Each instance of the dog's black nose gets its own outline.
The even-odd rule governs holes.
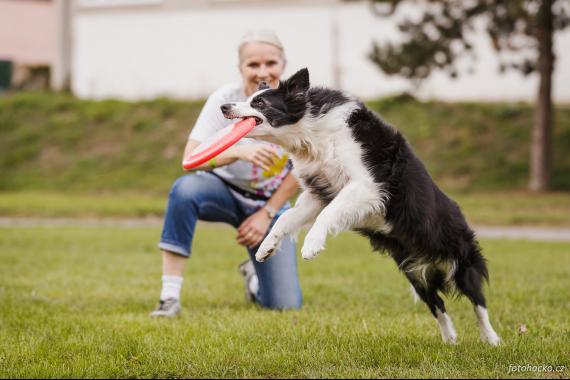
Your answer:
[[[223,104],[221,107],[222,112],[225,114],[225,113],[229,113],[233,105],[233,103],[229,103],[227,104]]]

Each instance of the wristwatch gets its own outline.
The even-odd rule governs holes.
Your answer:
[[[265,209],[267,212],[269,217],[272,219],[276,216],[277,212],[276,210],[275,210],[271,207],[267,205],[266,205],[262,208]]]

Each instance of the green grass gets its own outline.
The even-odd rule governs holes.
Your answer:
[[[167,202],[167,193],[156,195],[133,192],[105,193],[99,194],[79,193],[33,192],[0,192],[0,216],[5,217],[121,217],[137,217],[162,216]],[[538,195],[521,192],[500,192],[466,193],[455,192],[450,194],[460,205],[471,223],[482,225],[520,225],[570,227],[570,193],[550,193]]]
[[[20,191],[25,190],[91,192],[142,191],[146,193],[159,194],[166,192],[175,178],[181,174],[181,156],[185,142],[204,102],[187,102],[164,99],[134,103],[116,100],[95,101],[78,99],[65,94],[49,93],[18,93],[10,96],[0,97],[0,191]],[[462,103],[420,102],[404,97],[391,97],[368,102],[387,121],[403,132],[438,183],[447,191],[524,189],[528,181],[529,147],[533,116],[533,106],[521,103]],[[553,134],[553,160],[552,187],[556,190],[570,190],[570,106],[558,105],[555,110]]]
[[[503,225],[570,227],[570,193],[562,193],[534,194],[522,192],[481,192],[479,193],[450,193],[452,197],[461,207],[470,222],[475,224],[496,226]]]
[[[421,102],[405,96],[398,96],[368,102],[369,106],[382,115],[384,119],[403,132],[417,153],[425,163],[430,173],[442,187],[448,190],[474,190],[523,189],[527,187],[529,171],[528,167],[530,146],[530,140],[534,110],[532,106],[522,103],[465,103]],[[555,107],[552,144],[553,154],[552,182],[552,189],[570,189],[570,155],[568,151],[570,144],[570,106],[559,105]]]
[[[0,216],[27,217],[132,217],[159,216],[164,213],[168,196],[167,192],[161,196],[134,192],[109,194],[110,193],[96,194],[74,193],[40,192],[36,191],[28,192],[0,192]]]
[[[314,261],[298,263],[304,296],[303,310],[283,312],[266,311],[245,303],[236,267],[245,257],[245,251],[234,244],[234,231],[218,227],[200,227],[186,274],[183,291],[184,312],[177,320],[152,320],[146,315],[156,304],[160,286],[160,257],[155,246],[160,232],[158,228],[4,228],[0,229],[0,378],[46,377],[190,377],[323,378],[415,377],[430,378],[534,377],[549,378],[568,377],[570,332],[568,322],[570,274],[570,244],[517,241],[484,241],[482,245],[489,261],[491,284],[487,291],[492,322],[505,343],[496,349],[480,343],[474,315],[467,300],[448,301],[447,305],[459,334],[459,345],[443,346],[436,324],[424,305],[412,303],[408,284],[390,259],[371,253],[366,240],[353,234],[343,234],[329,241],[327,249]],[[510,365],[565,365],[563,373],[534,372],[507,373]],[[522,323],[529,330],[520,336],[517,332]]]

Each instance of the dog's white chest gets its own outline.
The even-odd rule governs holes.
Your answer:
[[[334,203],[334,208],[341,216],[348,210],[353,210],[347,214],[353,215],[349,224],[356,228],[362,228],[377,232],[385,233],[391,230],[385,220],[385,203],[387,199],[386,192],[382,189],[382,185],[375,182],[371,174],[362,159],[363,155],[361,145],[353,139],[350,130],[345,127],[339,127],[310,140],[310,144],[307,144],[308,149],[292,155],[294,172],[306,191],[312,194],[324,206]]]
[[[319,161],[294,161],[294,172],[297,178],[299,178],[304,188],[312,193],[326,203],[336,196],[347,183],[350,179],[349,175],[343,168],[337,160],[332,159],[325,161],[317,160]]]

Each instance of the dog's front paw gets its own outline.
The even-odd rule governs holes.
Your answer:
[[[315,257],[325,248],[325,244],[326,234],[320,234],[316,233],[311,230],[307,235],[304,241],[303,247],[301,251],[303,258],[307,260],[313,259]]]
[[[263,262],[267,259],[275,254],[279,240],[276,234],[270,233],[264,240],[259,247],[255,257],[258,262]]]

